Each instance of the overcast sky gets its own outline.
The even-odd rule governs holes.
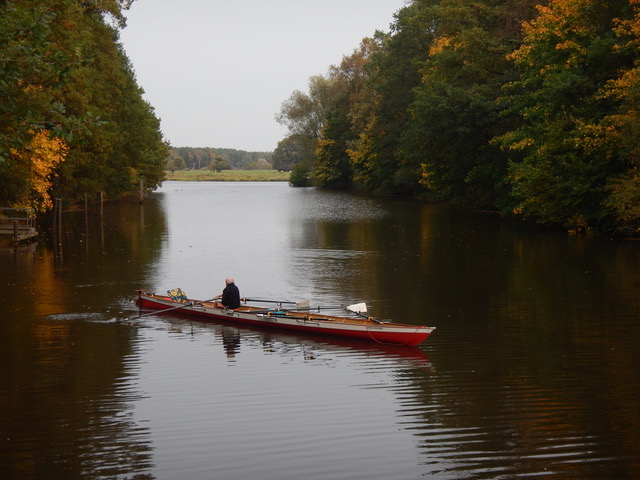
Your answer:
[[[145,90],[145,98],[154,107],[166,139],[174,146],[231,148],[250,151],[273,151],[288,131],[273,119],[282,104],[295,90],[307,91],[309,76],[326,73],[330,65],[339,64],[343,56],[350,55],[364,37],[371,37],[377,29],[387,32],[396,12],[405,5],[405,0],[135,0],[127,14],[127,26],[121,33],[121,41],[134,68],[139,85]]]

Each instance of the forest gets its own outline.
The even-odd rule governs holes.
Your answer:
[[[273,152],[245,152],[228,149],[168,148],[153,108],[144,100],[133,69],[119,41],[119,31],[126,26],[125,13],[133,0],[4,0],[0,8],[0,205],[29,206],[42,213],[50,209],[54,196],[70,204],[100,191],[113,200],[136,192],[141,181],[149,191],[161,184],[166,169],[274,168],[292,172],[291,183],[459,203],[579,231],[591,229],[617,235],[640,237],[640,0],[409,0],[396,14],[388,32],[375,32],[324,74],[311,77],[306,91],[295,91],[283,103],[275,118],[290,131]]]
[[[330,65],[326,74],[310,77],[307,91],[295,91],[282,105],[276,120],[288,127],[289,135],[278,144],[273,156],[273,165],[286,163],[293,168],[292,182],[301,185],[312,184],[329,188],[349,188],[384,194],[397,194],[471,205],[578,231],[594,229],[614,235],[635,236],[640,235],[640,0],[412,0],[395,14],[389,33],[375,32],[337,65]]]
[[[171,171],[188,169],[193,170],[197,170],[206,169],[216,171],[235,169],[252,170],[267,170],[273,167],[270,162],[272,157],[272,152],[251,152],[240,150],[226,148],[194,147],[171,147],[169,154],[165,161],[165,169]]]
[[[62,198],[68,205],[101,191],[110,199],[122,198],[138,190],[141,181],[147,190],[155,189],[164,179],[164,163],[169,151],[153,108],[142,97],[143,91],[137,83],[133,69],[119,41],[119,31],[126,25],[124,13],[132,0],[5,0],[0,3],[0,152],[0,205],[33,208],[39,213],[51,209],[52,198]]]

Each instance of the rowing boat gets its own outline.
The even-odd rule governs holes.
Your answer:
[[[159,310],[172,310],[178,313],[207,319],[279,329],[350,338],[372,341],[383,344],[408,345],[417,345],[425,341],[435,328],[382,321],[364,315],[358,311],[350,311],[344,315],[327,315],[307,309],[287,309],[282,307],[281,303],[294,303],[292,302],[279,302],[276,308],[245,304],[235,309],[219,308],[214,301],[203,301],[166,295],[160,295],[137,289],[138,296],[137,303],[141,308]],[[258,304],[261,300],[253,300]]]
[[[137,290],[138,295],[137,304],[143,308],[159,310],[170,310],[201,318],[287,330],[303,331],[309,333],[353,338],[372,341],[384,344],[407,345],[417,345],[425,341],[435,328],[382,321],[362,315],[359,311],[351,311],[352,315],[327,315],[305,309],[285,309],[280,305],[276,308],[244,304],[235,309],[219,308],[214,301],[202,301],[155,294],[142,290]]]

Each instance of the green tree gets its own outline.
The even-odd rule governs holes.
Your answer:
[[[331,66],[329,70],[329,78],[331,82],[331,105],[326,112],[324,126],[316,148],[317,164],[314,174],[316,183],[322,187],[343,188],[351,186],[353,181],[353,171],[349,151],[358,139],[358,133],[361,126],[361,117],[356,113],[363,110],[357,106],[361,103],[365,103],[368,92],[366,85],[368,77],[366,66],[377,45],[373,39],[365,38],[361,42],[359,47],[349,56],[344,56],[339,66]]]
[[[351,130],[351,126],[348,121],[348,117],[336,109],[332,109],[327,114],[322,136],[318,141],[316,153],[317,163],[315,170],[315,178],[318,185],[323,187],[338,188],[344,188],[350,186],[352,181],[352,175],[350,159],[347,152],[348,141],[352,139]]]
[[[230,163],[226,156],[220,155],[215,155],[213,159],[210,162],[206,169],[213,171],[220,172],[223,170],[231,170],[232,168]]]
[[[617,233],[636,237],[640,236],[640,1],[630,1],[634,14],[629,20],[621,19],[617,21],[615,31],[620,41],[618,49],[635,58],[633,65],[627,69],[620,69],[619,76],[609,81],[605,88],[604,96],[619,103],[620,107],[599,124],[592,127],[593,141],[602,146],[610,157],[619,156],[625,165],[624,170],[618,175],[609,178],[605,207],[612,216],[612,220],[603,224]]]
[[[315,139],[319,138],[324,122],[326,110],[330,104],[331,100],[331,87],[330,80],[321,75],[317,75],[309,78],[309,83],[308,94],[297,90],[281,105],[281,110],[276,116],[277,121],[288,128],[291,135],[300,135]]]
[[[291,135],[280,141],[277,146],[273,154],[273,168],[283,171],[290,171],[297,163],[304,163],[311,166],[315,160],[315,155],[314,151],[316,144],[316,140],[304,135]]]
[[[47,129],[52,136],[66,141],[65,156],[57,165],[52,186],[56,195],[72,200],[81,198],[81,194],[104,190],[113,198],[132,192],[139,181],[144,179],[147,188],[156,188],[163,176],[163,161],[168,151],[159,131],[159,123],[150,106],[142,100],[142,90],[137,86],[133,72],[119,44],[117,27],[124,26],[123,10],[129,7],[130,0],[109,0],[86,2],[71,0],[52,0],[45,2],[30,0],[1,2],[0,10],[0,95],[13,99],[0,106],[0,173],[9,173],[0,177],[0,193],[4,201],[14,201],[25,194],[24,185],[14,174],[18,160],[26,158],[20,152],[29,145],[39,129]]]
[[[326,113],[331,104],[331,80],[321,75],[317,75],[309,78],[309,89],[307,94],[297,90],[281,106],[281,110],[276,116],[277,121],[288,128],[290,137],[305,138],[304,144],[313,144],[311,151],[304,151],[305,159],[313,166],[315,162],[315,151],[316,143],[321,134],[325,119]]]
[[[516,154],[510,166],[509,181],[511,185],[515,211],[538,219],[543,222],[581,226],[602,216],[608,178],[624,171],[625,167],[619,156],[608,154],[600,142],[595,141],[591,129],[619,107],[617,100],[601,95],[608,82],[633,64],[633,56],[617,48],[618,40],[614,27],[616,21],[630,18],[631,8],[628,0],[615,0],[604,2],[593,0],[556,0],[547,7],[539,7],[539,17],[525,25],[525,43],[511,56],[521,73],[519,80],[511,85],[510,105],[521,115],[521,125],[501,137],[503,146]]]
[[[289,184],[294,187],[308,187],[312,185],[313,181],[312,169],[312,165],[308,162],[301,162],[295,164],[291,172],[289,180]]]
[[[244,166],[244,170],[271,170],[272,166],[267,160],[263,158],[258,159],[249,161]]]
[[[177,170],[182,170],[186,169],[186,163],[181,156],[177,156],[169,155],[165,160],[165,169],[174,172]]]
[[[357,138],[349,152],[356,181],[370,190],[381,190],[410,195],[419,191],[420,165],[407,162],[398,153],[401,137],[411,119],[410,107],[414,100],[414,90],[421,82],[419,64],[427,55],[434,36],[433,23],[429,15],[429,8],[439,2],[435,0],[415,0],[398,12],[390,34],[376,33],[374,39],[379,45],[368,63],[369,75],[367,90],[369,99],[362,107],[354,109],[354,118],[358,118],[359,126]]]
[[[69,127],[64,106],[55,95],[55,87],[64,80],[68,66],[79,60],[56,50],[50,41],[56,16],[56,11],[41,2],[27,0],[20,2],[0,2],[0,99],[0,203],[29,203],[31,188],[30,173],[33,169],[32,157],[24,155],[24,151],[39,136],[41,130],[50,131],[52,136],[62,137],[68,132],[64,128]]]
[[[521,40],[519,24],[512,20],[516,11],[518,18],[531,18],[534,12],[532,0],[522,0],[517,2],[445,0],[429,9],[436,33],[427,58],[423,63],[421,84],[415,90],[416,99],[411,106],[412,118],[402,136],[402,147],[399,154],[409,165],[421,165],[422,182],[432,194],[441,199],[491,207],[505,195],[503,186],[508,156],[491,143],[492,139],[505,131],[512,120],[504,114],[497,100],[503,95],[502,85],[513,78],[513,70],[506,57]]]

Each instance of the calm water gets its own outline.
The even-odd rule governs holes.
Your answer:
[[[391,198],[371,199],[275,184],[169,182],[143,204],[106,205],[104,217],[65,212],[60,240],[0,251],[0,479],[215,479],[219,480],[360,479],[640,479],[640,245],[548,231],[482,213]],[[178,286],[197,299],[218,295],[228,274],[234,276],[243,296],[331,305],[366,301],[376,317],[438,327],[420,348],[385,348],[378,345],[267,332],[156,314],[137,319],[134,289],[142,287],[161,292]]]

